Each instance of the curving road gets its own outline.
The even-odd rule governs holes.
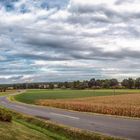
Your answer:
[[[129,119],[113,117],[112,116],[98,115],[77,112],[60,109],[45,107],[33,106],[26,104],[22,104],[8,101],[5,96],[1,96],[0,99],[0,105],[10,109],[14,110],[18,112],[23,113],[34,116],[42,118],[49,118],[49,119],[58,123],[74,127],[101,133],[113,136],[115,136],[130,139],[136,140],[140,140],[140,119]]]

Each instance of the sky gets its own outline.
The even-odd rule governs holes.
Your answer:
[[[100,79],[113,78],[121,79],[131,77],[135,78],[140,76],[140,4],[140,0],[0,0],[0,83],[36,82],[47,81],[45,82],[60,81],[84,80],[92,78]]]

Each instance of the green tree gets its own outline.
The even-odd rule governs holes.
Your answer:
[[[110,80],[107,79],[103,81],[103,88],[110,88]]]
[[[88,83],[89,88],[91,88],[96,85],[96,81],[95,78],[92,78]]]
[[[73,84],[73,88],[78,89],[80,85],[80,81],[74,81]]]
[[[110,79],[110,87],[113,87],[118,86],[118,82],[119,83],[117,79]]]
[[[134,80],[135,79],[129,78],[128,81],[128,88],[130,89],[134,88],[135,83]]]
[[[140,89],[140,77],[136,79],[135,82],[135,88],[136,88]]]
[[[52,83],[49,84],[49,89],[54,89],[54,84]]]
[[[125,78],[122,82],[122,86],[124,86],[126,88],[130,89],[134,88],[135,84],[135,83],[134,79],[130,78],[126,79]]]
[[[128,88],[128,81],[129,80],[125,79],[121,82],[122,83],[120,84],[126,88]]]
[[[95,85],[99,87],[102,87],[102,80],[96,80],[96,81]]]

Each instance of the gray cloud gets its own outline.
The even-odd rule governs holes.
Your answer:
[[[135,77],[139,76],[139,71],[140,49],[139,45],[140,31],[139,25],[140,19],[140,10],[135,6],[140,4],[137,0],[133,1],[123,1],[115,0],[111,3],[106,1],[100,2],[96,1],[90,2],[84,2],[77,0],[71,0],[70,2],[66,2],[59,1],[58,3],[54,2],[49,8],[41,7],[40,1],[36,4],[32,2],[26,3],[26,7],[31,10],[24,12],[20,12],[19,10],[13,9],[7,11],[3,8],[0,9],[0,63],[1,67],[0,82],[21,82],[31,78],[34,81],[49,81],[83,79],[87,79],[93,76],[98,78],[111,77],[121,78],[130,76]],[[26,1],[20,1],[13,3],[14,7],[20,8],[21,3],[25,4]]]

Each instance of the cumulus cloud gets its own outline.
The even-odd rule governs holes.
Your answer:
[[[0,1],[0,62],[1,66],[0,71],[0,82],[23,82],[29,79],[33,81],[61,81],[81,79],[87,79],[92,77],[99,78],[109,78],[114,77],[120,79],[131,76],[135,77],[139,76],[140,72],[139,73],[140,68],[139,64],[140,58],[140,25],[139,27],[140,19],[140,8],[139,10],[140,2],[137,0],[100,0],[96,1],[90,0],[52,0],[54,1],[46,0],[14,0],[6,1]]]

